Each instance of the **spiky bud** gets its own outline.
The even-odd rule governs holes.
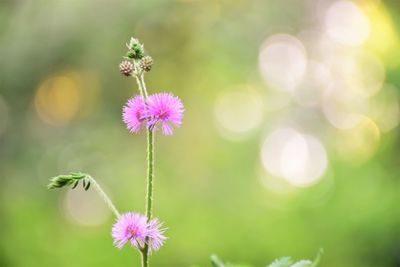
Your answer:
[[[138,39],[131,37],[128,45],[128,42],[126,45],[128,49],[133,49],[134,46],[139,44],[140,46],[140,43]]]
[[[134,69],[134,67],[133,63],[127,60],[123,61],[119,64],[119,69],[121,73],[122,74],[126,76],[131,76]]]
[[[131,37],[129,44],[127,44],[127,46],[129,50],[125,56],[131,59],[142,59],[144,56],[144,49],[143,45],[139,43],[138,39],[132,38]]]
[[[152,57],[148,56],[146,56],[142,58],[139,64],[140,68],[145,71],[147,72],[150,71],[154,61],[153,61]]]

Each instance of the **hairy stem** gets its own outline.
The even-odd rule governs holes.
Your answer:
[[[106,204],[118,219],[119,215],[120,217],[120,214],[114,205],[111,200],[103,190],[100,186],[95,180],[95,179],[90,176],[87,177],[92,185],[98,193],[102,198]]]
[[[153,191],[153,187],[154,165],[154,135],[152,130],[151,129],[147,129],[147,143],[148,141],[147,150],[147,185],[146,206],[146,212],[147,220],[150,221],[152,214]]]
[[[146,205],[146,211],[147,221],[150,221],[152,216],[153,191],[154,164],[154,134],[151,128],[147,126],[147,182]],[[146,102],[148,96],[143,73],[136,77],[139,88],[141,94]],[[149,247],[147,241],[142,251],[141,252],[142,256],[142,267],[149,267]]]
[[[141,250],[142,260],[142,267],[148,267],[149,265],[148,257],[148,253],[143,250],[145,249]]]

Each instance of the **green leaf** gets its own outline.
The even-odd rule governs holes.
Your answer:
[[[79,180],[79,181],[87,179],[89,176],[88,174],[81,174],[77,175],[79,174],[76,174],[72,175],[72,176],[74,180]]]
[[[290,257],[283,257],[278,259],[277,259],[269,265],[266,267],[290,267],[290,266],[292,263],[292,261]]]
[[[61,188],[65,186],[70,186],[71,184],[72,188],[74,188],[78,185],[79,181],[83,179],[83,182],[88,176],[89,178],[89,175],[79,172],[72,172],[69,174],[59,175],[54,177],[50,179],[50,183],[48,184],[48,188],[50,189]]]

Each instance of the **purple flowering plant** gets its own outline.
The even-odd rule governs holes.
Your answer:
[[[167,238],[164,236],[165,229],[160,221],[152,216],[153,196],[154,162],[154,136],[158,128],[165,135],[172,135],[175,127],[179,127],[182,122],[184,108],[180,98],[169,92],[162,92],[153,94],[149,94],[145,85],[144,76],[146,72],[150,71],[153,63],[153,59],[145,53],[143,46],[137,39],[131,38],[127,45],[128,51],[119,66],[120,72],[127,77],[134,77],[138,85],[139,93],[127,101],[122,110],[122,119],[129,131],[136,134],[146,130],[147,138],[147,188],[145,213],[129,212],[121,214],[94,178],[87,174],[79,172],[73,172],[69,174],[56,176],[51,179],[48,188],[52,189],[67,186],[71,186],[73,190],[80,182],[86,191],[92,186],[100,195],[116,217],[116,221],[112,227],[111,233],[115,247],[121,249],[125,244],[129,244],[140,252],[142,256],[142,267],[149,267],[149,257],[151,253],[157,251],[164,243]]]
[[[116,217],[116,221],[113,225],[111,231],[114,246],[121,250],[128,243],[140,252],[142,261],[140,266],[149,267],[149,256],[163,245],[167,238],[164,234],[166,230],[163,225],[157,218],[153,218],[152,210],[153,202],[154,158],[154,136],[158,129],[163,135],[172,135],[175,127],[181,127],[184,109],[181,99],[169,92],[162,92],[149,94],[145,84],[144,76],[146,72],[150,71],[154,60],[146,54],[142,44],[136,38],[131,38],[127,45],[128,51],[119,66],[120,73],[128,77],[134,77],[137,81],[139,93],[128,100],[122,110],[122,119],[129,131],[135,135],[146,130],[147,138],[147,188],[145,213],[133,212],[120,213],[111,200],[93,177],[88,174],[80,172],[73,172],[51,178],[48,188],[52,189],[70,186],[73,190],[81,183],[85,191],[93,187],[101,197]],[[320,260],[322,249],[314,261],[304,260],[293,262],[290,257],[283,257],[276,260],[266,267],[316,267]],[[250,267],[246,265],[235,265],[221,261],[216,255],[211,255],[211,264],[215,267]]]

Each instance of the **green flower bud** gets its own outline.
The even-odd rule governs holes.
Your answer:
[[[134,59],[136,56],[134,51],[131,50],[127,52],[126,57],[130,59]]]
[[[143,45],[139,43],[138,39],[132,38],[131,37],[129,44],[127,44],[129,51],[128,51],[126,56],[131,59],[140,59],[144,57],[144,49]]]
[[[131,37],[129,44],[127,44],[128,49],[134,49],[132,48],[136,45],[140,45],[140,43],[138,39]]]

